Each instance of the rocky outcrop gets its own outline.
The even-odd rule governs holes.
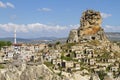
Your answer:
[[[0,80],[62,80],[59,76],[51,71],[47,66],[43,64],[39,65],[29,66],[27,65],[26,67],[26,64],[20,64],[22,65],[18,67],[14,66],[8,65],[10,66],[11,66],[11,67],[3,69],[0,70]]]
[[[100,14],[101,13],[93,10],[88,10],[84,12],[83,12],[82,16],[80,20],[80,27],[79,28],[75,30],[71,30],[68,38],[67,42],[70,43],[80,42],[86,40],[84,41],[93,40],[108,41],[108,40],[104,32],[104,31],[101,26],[102,18]]]
[[[76,29],[72,29],[70,32],[68,41],[69,43],[78,42],[78,30]]]
[[[58,76],[51,71],[47,66],[43,65],[39,65],[37,66],[27,67],[26,70],[24,70],[20,77],[20,80],[60,80],[59,76]]]

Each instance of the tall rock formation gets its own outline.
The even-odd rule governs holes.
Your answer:
[[[84,11],[80,20],[80,27],[79,28],[75,30],[76,29],[71,30],[67,41],[68,43],[72,43],[84,41],[94,40],[107,41],[108,41],[108,40],[104,32],[104,31],[101,26],[102,20],[102,16],[101,18],[100,12],[99,12],[92,10],[86,10],[85,13]]]

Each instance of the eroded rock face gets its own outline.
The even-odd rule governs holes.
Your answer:
[[[108,41],[103,29],[102,28],[101,26],[102,18],[100,14],[101,13],[93,10],[88,10],[84,12],[83,12],[82,16],[80,20],[80,27],[76,30],[71,30],[69,36],[68,40],[66,41],[69,43],[80,42],[84,40],[95,40]]]
[[[70,31],[69,38],[69,43],[76,42],[78,42],[78,30],[76,29],[74,29]]]
[[[99,27],[100,27],[102,20],[102,18],[99,12],[91,10],[86,10],[88,11],[83,12],[80,22],[81,22],[81,28],[84,28],[95,27],[95,25]]]
[[[37,65],[29,66],[23,65],[23,68],[22,66],[20,67],[21,66],[17,67],[13,66],[7,69],[4,69],[0,70],[0,80],[62,80],[59,76],[51,71],[46,65],[42,64],[41,65]]]

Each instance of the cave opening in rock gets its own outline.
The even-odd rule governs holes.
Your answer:
[[[95,37],[91,37],[92,40],[95,40]]]

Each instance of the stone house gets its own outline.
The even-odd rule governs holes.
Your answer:
[[[118,66],[112,66],[110,69],[113,73],[114,71],[117,72],[119,68]]]
[[[56,64],[60,66],[61,66],[62,60],[60,59],[52,59],[52,64],[56,65]]]
[[[9,58],[13,58],[14,54],[14,52],[12,51],[10,51],[7,53],[8,57]]]
[[[89,67],[92,69],[98,68],[96,67],[98,66],[94,65]]]
[[[67,68],[71,68],[75,66],[74,65],[73,61],[66,61],[66,66]]]
[[[92,49],[85,49],[85,54],[86,54],[88,58],[93,58],[94,50]]]
[[[117,60],[113,59],[108,59],[108,60],[109,63],[113,63]]]
[[[73,54],[75,55],[75,59],[80,59],[85,57],[84,54],[77,53]]]
[[[61,59],[57,59],[56,62],[57,65],[60,66],[61,66],[62,59],[61,61]]]
[[[84,69],[80,72],[81,75],[85,74],[89,74],[88,70]]]
[[[9,47],[5,46],[1,48],[1,52],[5,53],[8,52],[8,48]]]
[[[89,60],[91,60],[87,58],[83,58],[80,60],[86,64],[89,64]]]
[[[35,52],[34,46],[32,45],[23,45],[25,46],[21,46],[21,50],[29,49],[30,50],[33,52]]]
[[[79,70],[80,68],[80,63],[74,63],[74,66],[75,70]]]
[[[39,44],[39,49],[40,51],[48,47],[48,45],[44,43],[40,43],[42,44]]]
[[[78,51],[79,51],[83,50],[83,46],[81,45],[74,45],[76,46],[72,46],[71,49]]]
[[[94,68],[95,73],[96,72],[101,70],[98,68]]]
[[[110,63],[96,63],[97,66],[109,67],[108,66],[112,64]]]
[[[74,55],[75,59],[80,59],[85,57],[82,51],[75,51]]]
[[[94,68],[94,71],[105,71],[106,69],[106,67],[101,67],[97,68]]]
[[[39,49],[39,45],[34,45],[34,48],[35,52],[39,52],[40,50]]]
[[[96,61],[96,60],[92,58],[92,59],[89,60],[89,64],[91,65],[95,65]]]
[[[73,61],[69,61],[63,60],[61,65],[62,65],[63,68],[70,68],[74,67],[74,62]]]
[[[57,64],[56,59],[52,59],[52,64],[55,64],[53,65]]]
[[[76,50],[75,53],[82,53],[82,51],[80,50]]]
[[[106,69],[106,67],[100,67],[100,69],[99,67],[100,71],[105,71]]]

